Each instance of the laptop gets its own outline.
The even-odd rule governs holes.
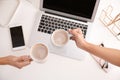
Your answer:
[[[30,46],[35,45],[33,44],[41,43],[45,44],[48,48],[50,53],[51,53],[66,57],[78,60],[80,60],[84,59],[85,55],[85,51],[84,51],[77,47],[75,42],[71,40],[63,47],[57,47],[52,44],[51,39],[51,34],[57,29],[63,29],[65,30],[77,28],[81,28],[81,29],[83,33],[85,38],[86,38],[87,32],[88,26],[89,28],[88,22],[92,23],[95,17],[96,12],[98,7],[99,1],[99,0],[65,0],[40,0],[40,11],[38,12],[36,17],[35,24],[33,27],[30,38],[29,45]]]

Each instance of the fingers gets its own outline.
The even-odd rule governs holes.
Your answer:
[[[68,30],[69,33],[73,35],[74,36],[72,36],[69,38],[76,41],[79,37],[80,38],[82,39],[83,35],[81,29],[79,28],[75,29],[70,30],[72,29]]]
[[[73,36],[70,37],[71,40],[75,40],[75,37]]]
[[[73,29],[71,31],[71,29],[67,31],[74,36],[78,36],[78,35],[82,34],[82,32],[80,28],[76,28],[78,29]]]
[[[31,57],[27,55],[23,55],[25,56],[20,56],[19,59],[21,61],[32,61]]]
[[[22,68],[30,64],[32,62],[28,61],[22,61],[24,62],[20,62],[17,64],[17,68],[21,69]]]
[[[23,56],[18,57],[17,63],[16,66],[17,68],[21,69],[21,68],[30,64],[32,60],[30,57],[31,56],[25,55]]]

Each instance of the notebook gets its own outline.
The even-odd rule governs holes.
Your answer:
[[[31,46],[38,43],[42,43],[46,45],[48,48],[50,53],[51,53],[67,57],[74,59],[81,60],[83,59],[85,55],[85,51],[82,50],[76,46],[75,42],[71,40],[63,47],[57,47],[52,44],[51,39],[51,34],[57,29],[65,29],[65,30],[77,28],[81,28],[82,31],[84,35],[85,38],[87,34],[87,30],[89,26],[88,23],[89,22],[91,22],[92,23],[95,17],[96,12],[98,7],[99,1],[99,0],[65,0],[40,0],[40,11],[37,13],[36,20],[31,33],[29,46]]]

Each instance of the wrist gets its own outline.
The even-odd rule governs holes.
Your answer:
[[[86,51],[88,51],[90,47],[90,43],[89,43],[85,41],[83,44],[82,49]]]
[[[9,60],[7,55],[6,57],[1,57],[0,60],[0,65],[8,65],[9,64]]]
[[[84,50],[90,53],[93,53],[96,47],[95,45],[88,42],[87,41],[84,45]]]

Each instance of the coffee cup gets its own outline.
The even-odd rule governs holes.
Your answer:
[[[69,37],[68,32],[63,29],[58,29],[56,30],[52,33],[51,40],[54,45],[60,47],[62,47],[68,43],[69,39]]]
[[[36,45],[32,46],[30,53],[30,55],[33,60],[33,61],[38,62],[45,62],[48,55],[48,50],[47,46],[43,45],[45,44],[40,43],[38,44],[34,44]]]

